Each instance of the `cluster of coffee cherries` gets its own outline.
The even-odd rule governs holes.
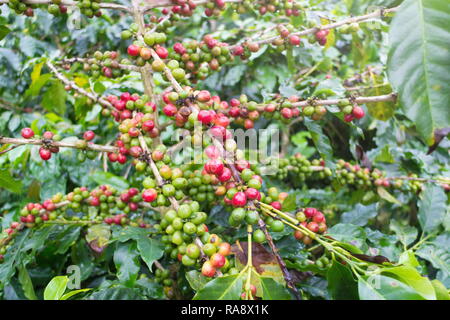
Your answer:
[[[208,228],[205,224],[207,217],[206,213],[200,211],[200,206],[198,202],[192,201],[192,202],[183,204],[176,210],[170,209],[162,215],[160,223],[153,227],[163,233],[161,240],[165,245],[165,252],[173,259],[177,259],[182,262],[184,266],[193,266],[197,264],[201,257],[202,253],[211,258],[203,264],[202,272],[206,276],[211,277],[215,275],[217,269],[224,267],[226,263],[225,257],[230,254],[230,244],[221,241],[220,237],[214,234],[209,234]],[[195,241],[199,236],[203,241]]]
[[[350,99],[343,99],[339,101],[338,106],[343,113],[344,115],[344,121],[346,122],[350,122],[354,120],[355,119],[362,119],[365,115],[363,108],[351,102]]]
[[[327,228],[326,219],[324,214],[320,211],[315,208],[304,208],[306,209],[301,209],[296,212],[296,218],[302,226],[306,227],[306,228],[315,233],[322,234],[326,232]],[[313,238],[307,235],[303,232],[295,229],[294,236],[297,240],[301,240],[305,245],[309,245],[313,242]]]
[[[189,76],[189,80],[194,83],[198,80],[203,80],[214,71],[220,71],[221,66],[233,60],[228,44],[219,41],[215,39],[210,35],[205,35],[201,41],[192,40],[181,43],[175,43],[168,57],[171,59],[167,64],[168,67],[175,71],[174,69],[179,68],[183,69]],[[177,78],[175,73],[173,77]],[[162,66],[156,66],[160,68]]]
[[[254,101],[249,101],[246,95],[242,95],[238,98],[233,98],[228,102],[224,102],[220,104],[221,111],[233,119],[233,123],[244,126],[244,128],[249,129],[254,127],[254,122],[259,119],[261,115],[268,119],[273,119],[280,120],[287,123],[302,115],[299,109],[292,104],[299,101],[299,97],[295,96],[292,96],[287,99],[280,96],[273,97],[273,100],[265,104],[261,105]]]
[[[210,1],[205,4],[205,8],[204,12],[206,16],[210,17],[211,16],[218,16],[220,15],[222,11],[226,9],[226,2],[223,0],[214,0]]]
[[[201,269],[202,274],[207,277],[212,277],[216,274],[219,269],[225,271],[229,270],[230,266],[230,262],[226,257],[231,254],[231,247],[229,243],[223,241],[218,235],[205,233],[202,238],[204,240],[202,250],[209,259],[204,262]]]
[[[299,16],[301,12],[302,7],[300,3],[298,3],[294,0],[264,0],[260,1],[244,1],[243,3],[244,7],[249,5],[252,9],[256,9],[261,15],[265,15],[267,13],[279,13],[288,16]]]
[[[359,31],[360,29],[360,27],[358,23],[352,23],[350,24],[346,24],[339,28],[339,32],[344,33],[342,34],[354,33]]]
[[[151,227],[138,214],[136,218],[130,216],[133,212],[137,211],[139,207],[138,202],[142,200],[138,189],[131,188],[121,193],[111,186],[103,185],[90,191],[85,187],[78,187],[66,195],[59,193],[41,203],[28,203],[21,209],[19,221],[13,221],[8,228],[3,229],[4,234],[10,238],[6,245],[0,247],[0,255],[4,255],[14,241],[14,238],[22,228],[32,228],[38,226],[47,221],[53,221],[61,218],[65,221],[99,223],[122,225],[120,226],[129,225],[135,227],[147,228]]]
[[[104,76],[108,78],[115,78],[120,77],[129,73],[129,71],[125,69],[120,68],[120,64],[126,65],[130,65],[132,63],[127,59],[123,59],[119,60],[119,53],[115,51],[108,51],[104,52],[96,51],[92,57],[94,58],[86,59],[83,65],[83,70],[90,73],[91,77],[97,78],[100,76]]]
[[[160,283],[166,287],[170,287],[173,285],[173,281],[170,277],[170,271],[167,269],[161,269],[157,268],[155,272],[155,278],[156,282]]]
[[[166,59],[168,56],[168,50],[162,45],[166,42],[167,38],[166,34],[163,32],[156,32],[151,29],[147,28],[143,36],[143,41],[136,40],[128,46],[127,51],[128,54],[133,60],[136,65],[141,66],[145,65],[146,62],[152,59],[151,47],[161,59]],[[132,25],[130,29],[123,31],[121,35],[122,39],[129,39],[135,37],[138,30],[136,25]]]
[[[330,31],[327,29],[323,29],[318,31],[314,34],[316,40],[321,46],[325,46],[327,42],[327,38]]]
[[[172,0],[173,5],[170,9],[170,11],[169,10],[168,8],[164,8],[167,10],[163,10],[163,14],[168,14],[171,10],[171,12],[177,14],[181,16],[190,17],[193,13],[197,6],[195,2],[192,0]]]
[[[8,7],[12,10],[17,14],[23,14],[29,17],[30,17],[34,16],[34,9],[33,11],[34,6],[29,4],[27,4],[19,0],[11,0],[7,2]]]
[[[330,168],[324,167],[325,163],[322,159],[318,159],[308,160],[306,157],[299,153],[298,153],[287,158],[280,159],[278,163],[279,164],[279,168],[277,172],[277,179],[283,180],[287,178],[288,174],[290,174],[295,177],[294,181],[302,182],[308,179],[312,178],[312,176],[316,177],[320,179],[324,179],[327,177],[331,177],[333,173]],[[314,170],[314,167],[321,169],[319,170]]]
[[[50,159],[53,153],[59,153],[59,147],[52,145],[52,142],[61,140],[61,137],[58,135],[54,135],[51,131],[47,131],[43,133],[42,137],[37,136],[31,128],[24,128],[20,131],[23,138],[28,139],[34,138],[37,139],[41,139],[42,145],[39,149],[39,154],[42,160],[46,161]]]
[[[77,5],[81,12],[83,14],[89,18],[95,17],[99,17],[103,14],[102,13],[100,9],[100,4],[101,0],[78,0]]]

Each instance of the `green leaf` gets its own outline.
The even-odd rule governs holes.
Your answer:
[[[450,300],[450,295],[446,287],[439,281],[435,279],[436,280],[432,280],[431,282],[435,290],[437,300]]]
[[[365,243],[366,237],[366,233],[363,228],[350,224],[339,223],[330,228],[327,233],[328,235],[337,240],[343,242],[348,243],[361,249],[366,245]]]
[[[115,287],[111,288],[102,289],[90,295],[89,300],[142,300],[144,299],[140,293],[139,290],[130,288],[120,287]]]
[[[394,231],[400,241],[405,247],[411,244],[416,239],[418,234],[418,230],[414,227],[410,226],[405,226],[401,225],[398,221],[394,220],[390,220],[390,230]]]
[[[450,56],[448,48],[450,41],[450,30],[448,26],[450,19],[450,8],[447,1],[437,0],[406,0],[402,4],[392,20],[389,37],[391,46],[390,47],[388,62],[388,73],[389,79],[399,94],[402,106],[407,116],[414,121],[419,132],[426,141],[431,144],[434,130],[450,126],[450,109],[447,104],[450,99],[450,73],[443,70],[450,70]]]
[[[291,211],[296,209],[297,208],[296,199],[297,194],[295,193],[290,193],[286,199],[283,202],[282,206],[284,211]]]
[[[381,275],[377,275],[369,278],[359,278],[358,283],[358,290],[359,296],[361,300],[423,300],[423,297],[416,292],[415,290],[403,283],[395,279]]]
[[[137,279],[140,266],[137,250],[136,242],[128,242],[126,243],[120,243],[114,253],[114,262],[118,270],[117,275],[118,279],[128,287],[133,287]]]
[[[37,96],[39,93],[42,87],[52,78],[52,74],[48,73],[40,75],[35,81],[34,80],[26,92],[26,96],[30,96],[29,95],[33,96]]]
[[[351,211],[344,212],[341,217],[342,222],[347,224],[351,224],[359,226],[366,226],[369,220],[374,218],[378,215],[377,209],[375,203],[367,206],[357,203]]]
[[[4,39],[11,31],[9,28],[3,25],[1,25],[0,28],[0,40]]]
[[[66,289],[69,278],[66,276],[56,276],[49,282],[44,291],[44,300],[59,300],[63,295]]]
[[[19,268],[19,270],[18,279],[21,285],[25,295],[29,300],[37,300],[32,281],[26,268],[23,264]]]
[[[321,156],[325,161],[327,166],[334,169],[333,156],[333,151],[328,137],[324,134],[321,126],[317,122],[307,119],[305,119],[304,123],[307,128],[311,134],[312,139],[318,151]]]
[[[194,291],[198,291],[203,288],[206,283],[208,283],[209,279],[201,274],[202,273],[196,270],[192,270],[186,273],[186,278],[189,283],[191,287]]]
[[[129,188],[129,185],[127,181],[123,178],[115,175],[109,172],[99,171],[97,171],[90,175],[90,180],[91,179],[97,183],[103,185],[109,185],[119,190],[120,191],[122,191]]]
[[[0,172],[0,187],[7,189],[9,191],[16,193],[20,193],[22,188],[22,182],[21,180],[17,180],[13,178],[8,169],[1,169]]]
[[[290,300],[293,298],[292,297],[288,290],[282,285],[274,280],[273,278],[269,277],[260,277],[260,282],[263,294],[262,297],[265,300]]]
[[[338,300],[358,300],[358,294],[357,283],[353,277],[352,273],[348,267],[344,266],[336,261],[333,261],[332,265],[329,269],[327,273],[328,289],[333,299]]]
[[[435,292],[431,283],[429,279],[420,275],[420,274],[415,268],[407,266],[400,266],[396,267],[388,268],[384,268],[380,271],[384,274],[387,274],[396,278],[414,289],[422,296],[426,299],[431,300],[435,300],[436,298]]]
[[[29,235],[31,231],[30,229],[26,229],[20,233],[20,235],[16,238],[14,243],[7,251],[4,257],[3,263],[0,263],[0,283],[7,284],[12,276],[14,275],[16,269],[16,265],[20,265],[22,261],[23,257],[23,248],[27,242]]]
[[[434,230],[442,224],[444,220],[445,215],[447,208],[446,201],[447,203],[447,197],[443,188],[435,184],[427,184],[425,190],[421,194],[418,203],[419,210],[418,215],[419,221],[425,233],[426,232],[430,232]]]
[[[88,288],[84,288],[86,289],[80,289],[71,291],[63,295],[59,300],[66,300],[75,295],[80,293],[85,292],[92,290],[93,289]]]
[[[416,252],[417,256],[430,262],[434,268],[439,270],[437,273],[436,278],[442,282],[447,286],[450,286],[450,256],[448,248],[450,247],[450,237],[448,234],[449,233],[438,236],[432,243],[421,245]]]
[[[385,200],[391,203],[398,204],[396,205],[401,205],[401,203],[394,197],[384,188],[380,186],[378,187],[377,188],[377,192],[380,197]]]
[[[42,105],[46,110],[50,112],[54,112],[60,115],[64,115],[66,108],[66,100],[67,92],[66,92],[63,84],[59,81],[54,81],[48,90],[44,93],[42,101]]]
[[[159,259],[163,256],[164,250],[163,245],[158,241],[154,239],[148,238],[148,236],[142,236],[137,239],[137,247],[142,258],[147,265],[151,272],[153,262]]]
[[[241,274],[238,274],[215,278],[215,279],[209,282],[201,289],[197,292],[193,299],[196,300],[239,300],[242,291],[243,285],[243,276],[245,273]]]

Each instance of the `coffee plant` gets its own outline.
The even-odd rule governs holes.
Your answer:
[[[2,230],[0,238],[0,295],[2,299],[234,299],[238,300],[283,299],[301,300],[322,299],[450,299],[449,127],[450,59],[450,8],[446,0],[361,0],[339,1],[284,0],[105,0],[0,0],[0,203]]]

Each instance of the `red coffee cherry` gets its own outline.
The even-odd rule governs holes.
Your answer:
[[[23,138],[28,139],[32,138],[34,135],[34,131],[30,128],[24,128],[21,130],[21,134]]]
[[[222,255],[218,253],[214,253],[211,257],[210,259],[211,265],[215,268],[221,268],[225,265],[226,261],[225,257]]]
[[[215,275],[216,271],[215,267],[214,267],[210,261],[207,261],[203,264],[202,269],[202,275],[203,275],[207,277],[213,277]]]
[[[93,131],[89,130],[89,131],[84,132],[83,136],[84,140],[89,141],[93,140],[95,137],[95,133]]]
[[[48,149],[41,147],[39,150],[39,154],[42,160],[46,161],[50,159],[52,154],[52,152]]]
[[[139,46],[131,44],[127,49],[128,54],[132,56],[138,56],[140,54],[141,48]]]
[[[155,201],[157,197],[157,193],[155,189],[146,189],[142,194],[142,199],[146,202],[151,202]]]
[[[232,205],[235,207],[242,207],[246,205],[247,203],[247,197],[245,193],[240,191],[241,192],[237,192],[233,197],[232,201]]]
[[[364,117],[365,116],[365,112],[364,111],[361,107],[357,106],[356,105],[353,109],[352,114],[356,119],[360,119]]]

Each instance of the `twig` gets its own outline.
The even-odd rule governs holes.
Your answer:
[[[0,144],[25,145],[31,144],[32,145],[43,145],[44,141],[40,139],[30,139],[18,138],[0,137]],[[102,152],[118,152],[118,148],[113,146],[108,146],[91,143],[87,143],[86,149]],[[79,149],[76,145],[76,143],[72,143],[56,141],[51,141],[50,145],[57,147],[63,147]]]
[[[103,98],[93,93],[89,92],[75,84],[73,81],[71,81],[67,78],[60,72],[58,70],[50,61],[47,61],[46,64],[47,66],[56,77],[65,84],[69,86],[75,90],[79,93],[100,104],[111,109],[115,110],[115,109],[112,104]]]

